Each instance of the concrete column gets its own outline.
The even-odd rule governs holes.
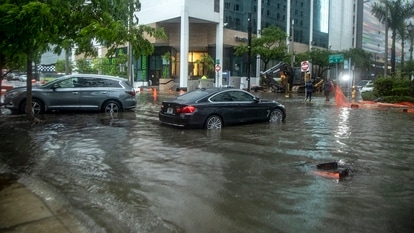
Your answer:
[[[224,10],[224,0],[220,0],[220,18],[219,23],[216,28],[216,60],[219,59],[221,68],[219,72],[218,71],[218,75],[216,71],[215,82],[215,87],[221,87],[222,85],[222,81],[223,63],[223,46],[224,22],[224,18],[223,14]]]
[[[186,0],[183,0],[182,3],[181,15],[180,36],[180,87],[187,87],[188,79],[188,64],[189,42],[189,19],[188,12],[186,4]]]
[[[290,38],[291,40],[291,33],[289,29],[291,28],[290,23],[292,19],[291,18],[291,0],[288,0],[287,3],[287,10],[286,15],[287,13],[286,28],[287,36],[286,41],[288,52],[289,53],[291,53],[290,42],[291,44]],[[293,42],[293,39],[292,40]]]
[[[311,51],[313,44],[312,46],[313,36],[313,17],[314,1],[312,0],[310,2],[310,23],[309,27],[310,25],[309,38],[309,51]]]
[[[258,3],[257,10],[257,38],[260,38],[261,36],[261,18],[262,10],[261,12],[262,4],[262,0],[257,0],[257,5]],[[260,86],[260,79],[261,59],[260,55],[257,55],[256,60],[256,78],[254,84],[254,85],[259,86]],[[288,4],[289,6],[289,3]]]

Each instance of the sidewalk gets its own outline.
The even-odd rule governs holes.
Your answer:
[[[87,229],[81,225],[77,219],[67,211],[65,207],[53,200],[43,200],[23,185],[4,174],[0,174],[0,232],[9,233],[41,233],[45,232],[52,233],[88,233]]]

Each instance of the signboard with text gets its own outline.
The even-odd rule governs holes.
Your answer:
[[[342,54],[335,54],[333,55],[329,55],[329,63],[342,63],[344,60],[344,55]]]

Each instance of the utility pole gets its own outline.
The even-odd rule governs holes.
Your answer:
[[[294,65],[295,58],[294,47],[294,19],[292,19],[291,22],[291,42],[290,40],[291,46],[291,51],[292,55],[291,58],[291,66],[293,69]]]
[[[129,41],[128,40],[127,54],[128,52],[127,67],[127,77],[132,87],[134,82],[132,63],[133,57],[132,55],[133,51],[131,42]],[[131,34],[131,30],[133,17],[133,13],[135,13],[131,10],[133,9],[131,5],[129,5],[128,8],[129,12],[127,25],[128,27],[128,34]]]
[[[384,77],[386,77],[388,72],[388,6],[386,3],[385,7],[386,11],[385,28],[385,51],[384,68]]]
[[[248,86],[247,91],[251,92],[250,91],[250,82],[251,64],[251,47],[252,31],[251,14],[249,11],[248,16],[248,59],[247,76]]]
[[[261,19],[262,9],[262,0],[257,0],[258,7],[257,8],[257,38],[260,38],[261,36]],[[256,84],[260,85],[260,74],[261,62],[261,58],[259,54],[258,54],[256,58],[256,77],[257,79]]]

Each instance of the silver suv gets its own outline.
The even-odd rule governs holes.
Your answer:
[[[136,107],[136,93],[134,88],[130,85],[126,79],[118,77],[102,75],[88,74],[75,74],[58,78],[46,84],[32,87],[32,106],[35,114],[40,114],[50,110],[93,111],[112,112],[120,112],[128,109],[132,109]],[[9,109],[13,112],[25,113],[26,97],[26,87],[16,87],[6,92],[4,99],[5,107]]]

